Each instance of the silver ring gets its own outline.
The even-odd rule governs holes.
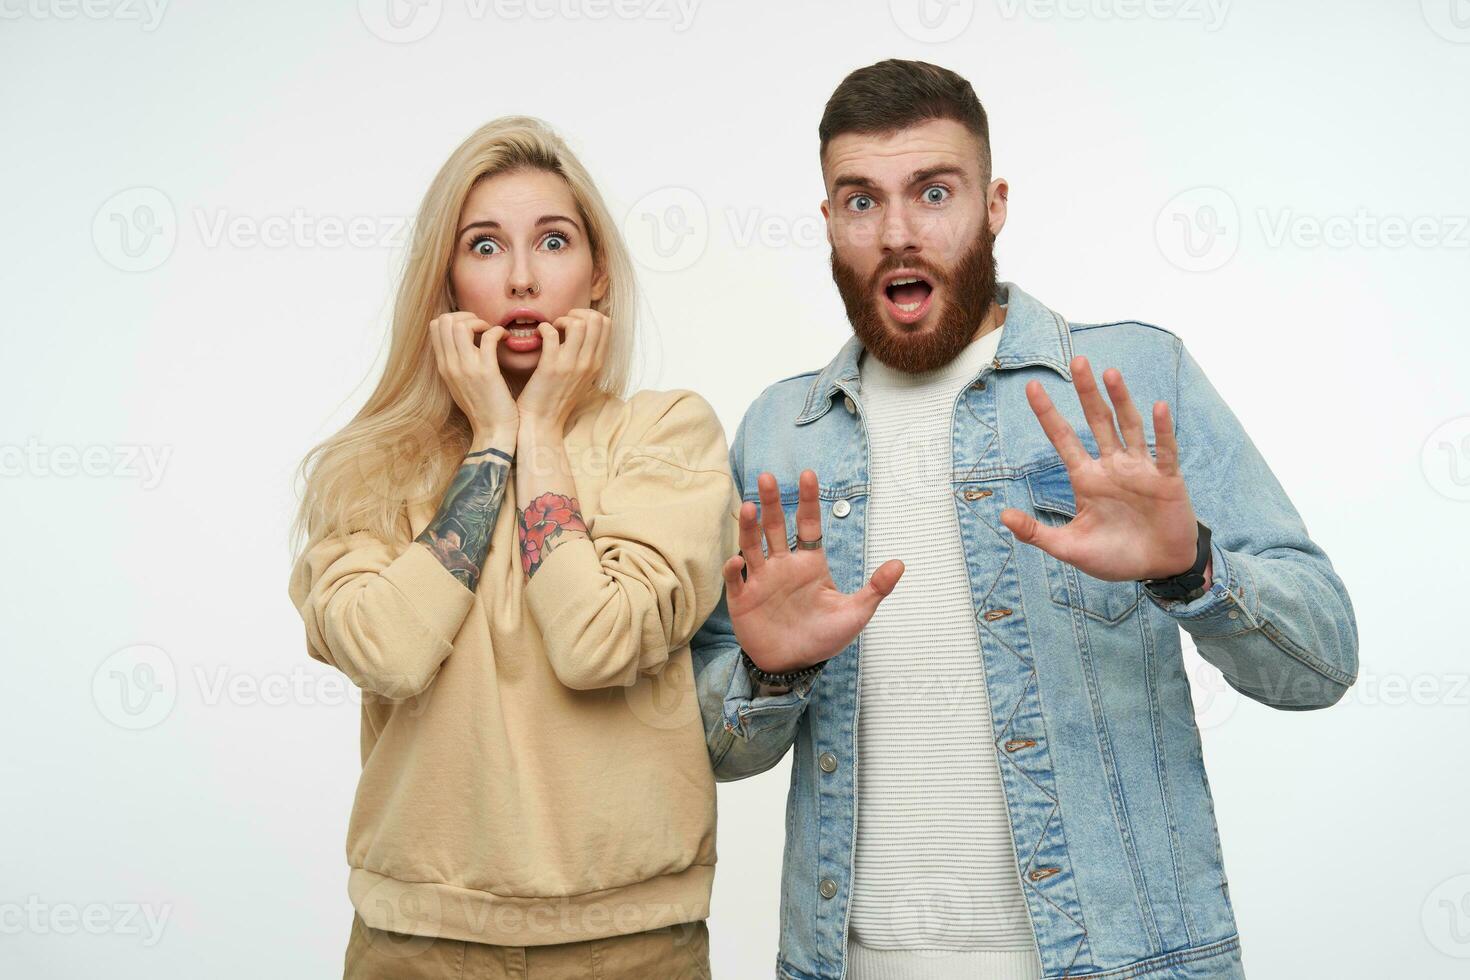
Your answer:
[[[810,541],[804,540],[798,537],[796,543],[798,547],[804,550],[817,550],[821,548],[822,536],[819,534],[818,538]]]

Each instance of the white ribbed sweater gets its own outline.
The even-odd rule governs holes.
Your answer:
[[[847,980],[1036,980],[1041,967],[1021,891],[997,763],[974,612],[950,480],[952,410],[959,391],[994,356],[1003,326],[973,341],[953,362],[921,375],[895,371],[864,352],[860,364],[863,407],[870,448],[870,495],[866,531],[867,575],[888,558],[902,558],[906,569],[895,591],[880,606],[862,635],[857,743],[858,820],[848,955]]]

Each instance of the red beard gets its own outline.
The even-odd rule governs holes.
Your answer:
[[[995,297],[997,274],[994,250],[995,239],[985,224],[974,246],[950,269],[941,269],[922,259],[891,254],[884,259],[865,282],[832,251],[831,260],[832,275],[843,300],[852,328],[868,352],[886,365],[911,374],[933,370],[950,362],[973,340]],[[936,321],[915,329],[890,324],[881,306],[879,286],[884,276],[900,269],[912,269],[926,276],[938,293],[942,306],[925,318]]]

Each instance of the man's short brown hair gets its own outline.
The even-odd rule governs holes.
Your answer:
[[[991,159],[987,115],[971,84],[953,71],[922,61],[891,59],[855,70],[843,79],[827,102],[819,125],[820,155],[824,159],[830,140],[844,133],[887,134],[934,119],[949,119],[960,123],[976,137],[981,147],[980,169],[983,183],[990,182]]]

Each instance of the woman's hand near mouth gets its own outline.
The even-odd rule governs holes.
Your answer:
[[[552,323],[542,322],[537,327],[543,342],[539,361],[517,400],[520,422],[514,484],[518,519],[518,534],[524,570],[529,580],[561,543],[591,536],[583,519],[564,438],[567,421],[580,402],[592,393],[599,379],[612,327],[607,317],[591,309],[574,309]]]
[[[472,434],[471,452],[491,446],[513,449],[519,426],[519,409],[501,373],[497,358],[497,346],[507,333],[504,327],[490,325],[470,312],[459,311],[438,316],[429,324],[429,334],[439,374],[444,378],[453,398],[470,422]]]
[[[566,422],[577,405],[595,388],[600,377],[612,328],[608,317],[592,309],[573,309],[552,323],[542,322],[536,328],[542,339],[541,352],[534,371],[516,401],[523,435],[528,428],[557,439],[563,435]]]

